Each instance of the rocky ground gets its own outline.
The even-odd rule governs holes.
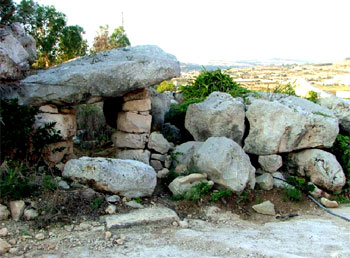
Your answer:
[[[326,213],[306,198],[297,203],[284,200],[282,193],[278,190],[258,192],[248,193],[247,201],[240,203],[239,198],[234,196],[228,197],[216,202],[210,202],[204,199],[198,202],[182,201],[173,201],[167,196],[160,196],[142,200],[144,208],[138,209],[132,209],[122,202],[118,205],[118,212],[114,215],[103,215],[94,219],[82,216],[65,223],[53,223],[41,230],[37,229],[34,223],[23,221],[15,222],[11,220],[1,223],[1,228],[2,239],[6,241],[12,246],[4,256],[35,257],[171,257],[350,257],[350,223]],[[271,200],[275,205],[277,216],[269,216],[256,213],[250,206],[266,199]],[[350,205],[344,205],[333,211],[350,218]],[[289,217],[292,213],[298,216]]]

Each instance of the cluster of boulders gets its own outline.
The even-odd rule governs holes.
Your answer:
[[[10,201],[9,203],[9,207],[8,207],[4,205],[0,204],[0,220],[8,220],[11,214],[11,218],[15,221],[19,221],[20,219],[31,220],[35,219],[38,215],[36,204],[35,202],[29,201],[17,200],[15,201]]]

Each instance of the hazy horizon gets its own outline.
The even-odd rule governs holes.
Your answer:
[[[122,12],[124,19],[124,27],[132,45],[157,45],[167,52],[173,54],[182,62],[203,64],[216,60],[230,61],[258,59],[258,60],[275,58],[305,60],[315,62],[329,62],[342,60],[350,56],[350,41],[348,12],[350,5],[348,0],[310,0],[306,1],[296,0],[279,1],[275,0],[246,0],[230,1],[226,0],[206,1],[187,1],[181,0],[175,1],[153,0],[146,1],[138,0],[102,0],[98,1],[38,0],[40,4],[54,5],[57,10],[66,13],[69,25],[81,25],[86,32],[85,36],[91,48],[93,39],[99,26],[108,24],[111,31],[122,24]]]

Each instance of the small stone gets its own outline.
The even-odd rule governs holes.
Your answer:
[[[10,204],[10,209],[13,220],[18,221],[21,217],[23,214],[25,208],[25,204],[23,200],[19,200],[17,201],[11,201]]]
[[[183,220],[178,222],[180,227],[183,228],[188,228],[189,226],[188,221],[187,220]]]
[[[141,204],[133,200],[131,201],[125,203],[125,204],[130,207],[140,209],[140,208],[144,208],[145,207]]]
[[[39,214],[38,213],[35,209],[26,209],[24,212],[24,218],[27,220],[32,220],[38,217]]]
[[[337,201],[332,201],[324,197],[321,198],[321,203],[327,208],[338,208],[338,204]]]
[[[168,152],[171,146],[170,145],[170,144],[164,137],[161,133],[156,132],[152,132],[150,135],[148,144],[148,148],[156,151],[162,154],[164,154]]]
[[[179,225],[177,221],[175,221],[171,224],[175,227],[178,227]]]
[[[19,255],[20,254],[19,249],[14,247],[15,248],[10,248],[9,251],[9,253],[15,255]]]
[[[263,169],[264,170],[271,173],[275,172],[283,165],[282,162],[282,158],[281,156],[276,154],[271,154],[273,155],[269,155],[259,156],[258,161],[261,166]]]
[[[0,220],[7,220],[10,214],[10,213],[7,207],[1,204],[0,205]]]
[[[62,180],[58,182],[58,187],[61,189],[65,190],[69,190],[70,188],[70,187],[66,181]]]
[[[272,189],[274,184],[274,180],[271,174],[270,173],[266,173],[257,177],[256,178],[256,182],[262,190],[270,190]]]
[[[122,201],[123,203],[127,202],[127,198],[125,197],[123,197]]]
[[[79,226],[81,230],[86,230],[91,228],[91,225],[88,223],[83,223],[85,222],[81,223],[80,222]]]
[[[109,240],[111,238],[112,234],[110,231],[106,231],[105,234],[105,240]]]
[[[6,237],[8,235],[8,231],[7,228],[2,228],[0,231],[0,237]]]
[[[17,244],[17,240],[13,238],[11,239],[7,242],[11,245],[16,245]]]
[[[40,241],[45,239],[45,235],[43,233],[39,233],[35,235],[35,239],[39,241]]]
[[[106,213],[111,214],[115,214],[116,213],[116,209],[117,207],[115,205],[112,204],[108,205],[108,206],[105,211]]]
[[[170,168],[172,163],[172,159],[170,155],[167,155],[164,162],[164,166],[167,168]]]
[[[4,253],[8,252],[11,247],[11,245],[4,240],[2,239],[0,239],[0,254],[4,254]]]
[[[151,159],[150,164],[156,171],[162,170],[163,168],[162,163],[158,160],[152,160]]]
[[[108,196],[106,199],[107,202],[111,203],[115,203],[120,202],[121,198],[117,195],[111,195],[113,196]]]
[[[258,213],[266,215],[273,215],[273,217],[276,213],[274,208],[274,204],[273,203],[269,201],[265,201],[265,202],[252,206],[253,209]]]
[[[157,178],[162,178],[166,177],[169,173],[170,172],[169,169],[165,168],[162,169],[157,172]]]
[[[155,153],[151,154],[151,159],[158,160],[164,162],[166,157],[167,156],[160,154]]]
[[[118,245],[123,245],[124,244],[124,240],[120,239],[117,239],[116,242]]]
[[[180,164],[176,166],[175,171],[176,173],[180,175],[185,173],[186,171],[187,173],[187,165],[185,164]]]

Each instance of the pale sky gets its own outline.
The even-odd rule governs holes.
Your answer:
[[[109,25],[111,31],[122,24],[122,11],[124,15],[124,26],[132,46],[150,44],[157,45],[167,52],[175,55],[179,61],[186,62],[205,63],[211,60],[221,60],[232,61],[246,59],[286,58],[319,61],[338,61],[350,56],[350,0],[216,0],[210,1],[200,0],[58,0],[38,0],[40,4],[53,5],[60,11],[67,15],[69,25],[81,25],[86,32],[85,36],[91,46],[94,37],[100,25]]]

